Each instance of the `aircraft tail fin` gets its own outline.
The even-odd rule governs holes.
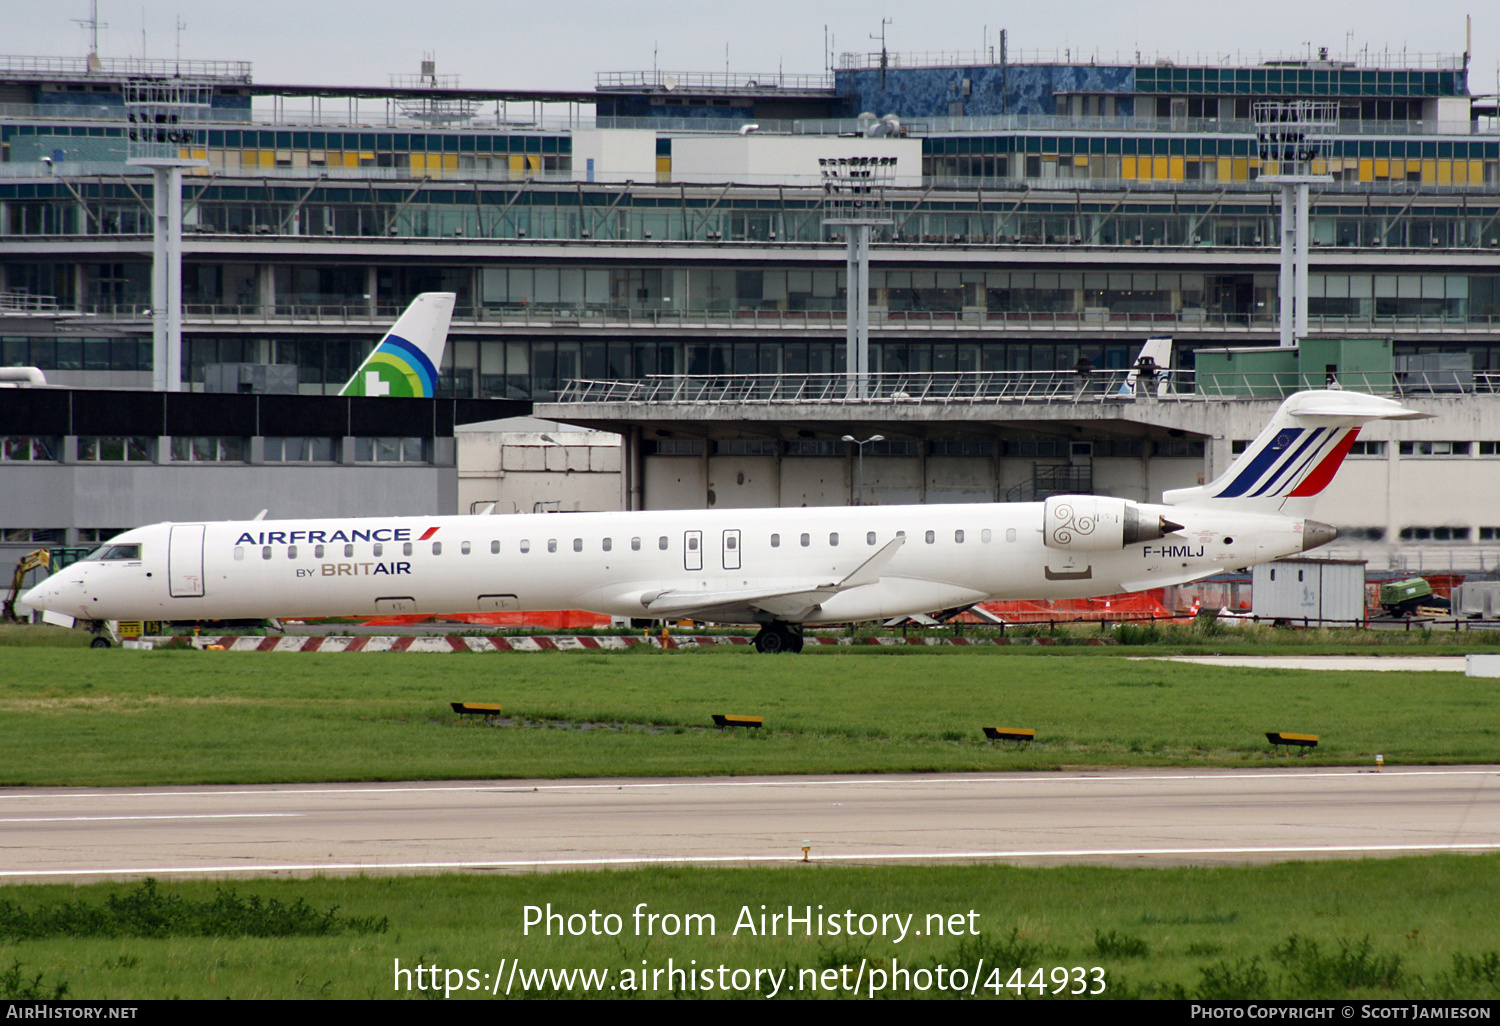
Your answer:
[[[431,398],[435,393],[449,326],[457,294],[437,292],[418,295],[338,394],[348,396],[397,396]]]
[[[1289,395],[1261,433],[1222,475],[1206,485],[1168,491],[1162,497],[1167,505],[1221,506],[1229,509],[1306,515],[1315,499],[1331,481],[1356,440],[1360,428],[1371,420],[1390,419],[1403,420],[1427,418],[1393,400],[1364,394],[1334,390],[1312,390]]]

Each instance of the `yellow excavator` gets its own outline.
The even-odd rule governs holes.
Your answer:
[[[15,612],[15,603],[21,591],[26,574],[35,569],[50,569],[51,556],[49,549],[39,549],[25,555],[17,564],[8,593],[3,602],[3,614],[0,614],[0,622],[22,622]]]

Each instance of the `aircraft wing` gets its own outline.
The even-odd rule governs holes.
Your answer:
[[[685,589],[669,589],[642,596],[642,603],[647,612],[664,616],[693,613],[709,615],[734,610],[749,610],[767,613],[778,618],[795,622],[807,616],[828,598],[850,589],[877,582],[906,539],[898,536],[840,580],[834,581],[809,580],[788,582],[777,587],[733,589],[710,592]]]

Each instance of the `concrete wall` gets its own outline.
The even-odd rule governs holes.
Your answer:
[[[552,432],[477,430],[460,427],[456,433],[458,464],[457,512],[466,513],[494,502],[496,514],[529,513],[537,510],[602,511],[623,509],[620,437],[613,433],[556,430]]]
[[[654,183],[656,179],[656,132],[652,130],[575,130],[572,136],[572,164],[574,180],[613,183],[635,182]],[[593,161],[592,178],[588,169]]]

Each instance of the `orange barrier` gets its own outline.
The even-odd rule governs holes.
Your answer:
[[[980,607],[1012,623],[1030,623],[1073,620],[1104,621],[1153,617],[1172,618],[1175,614],[1163,604],[1164,589],[1158,589],[1093,598],[1042,600],[995,601],[980,603]]]

